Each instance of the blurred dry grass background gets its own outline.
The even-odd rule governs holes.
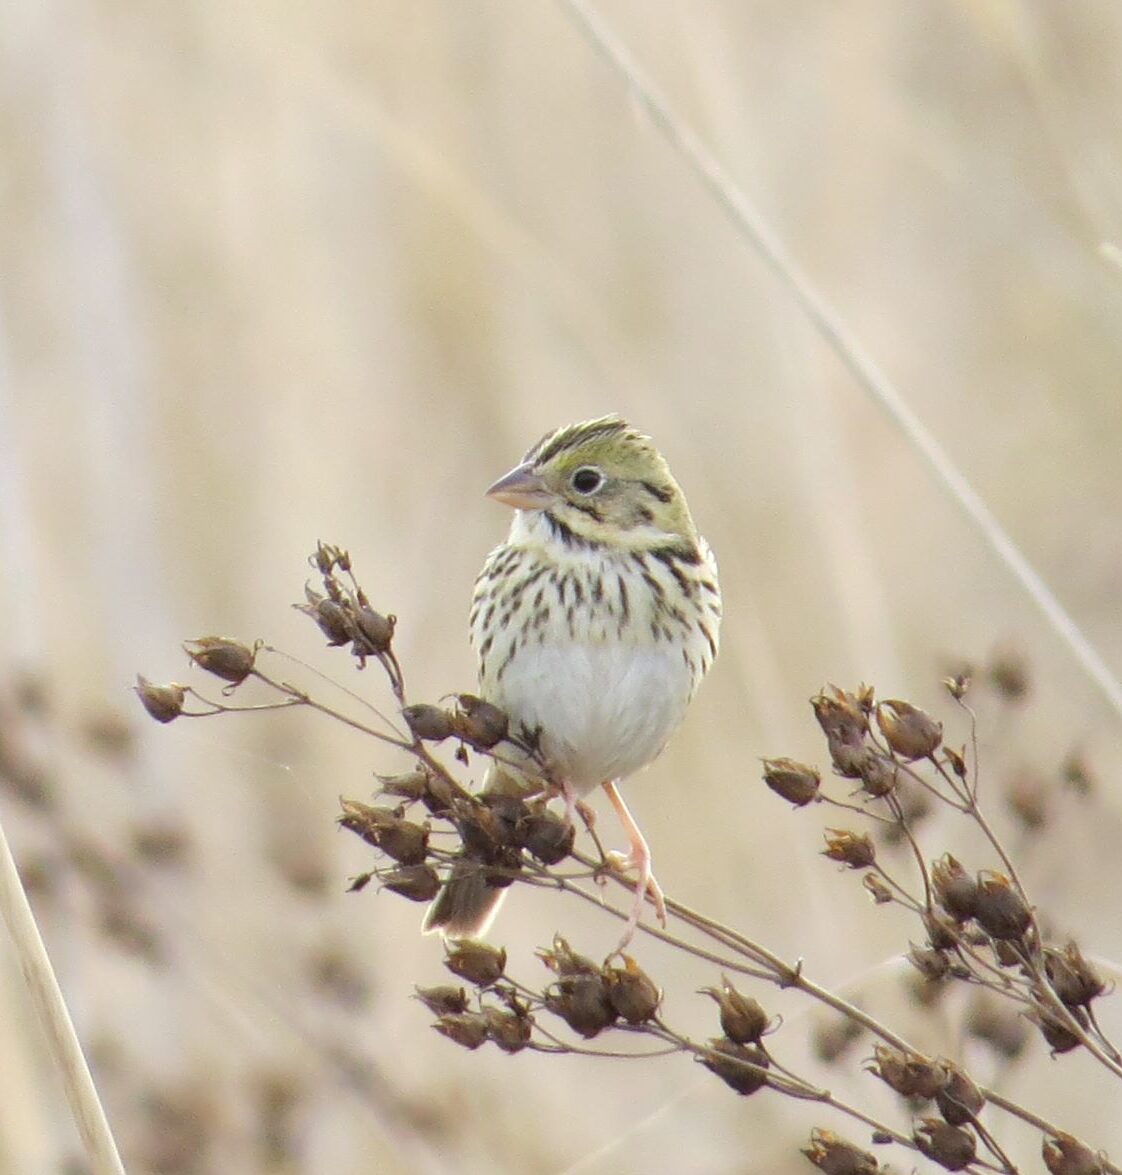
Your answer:
[[[771,1098],[744,1103],[692,1068],[461,1052],[431,1033],[410,985],[440,980],[439,949],[403,902],[341,892],[364,854],[332,828],[339,793],[365,797],[390,758],[334,725],[274,716],[152,728],[126,693],[134,673],[184,678],[177,640],[211,631],[266,638],[355,683],[293,611],[316,537],[349,545],[376,606],[400,615],[398,648],[418,700],[472,684],[464,615],[474,573],[507,521],[479,492],[548,427],[614,409],[655,435],[721,559],[727,614],[722,658],[679,738],[629,794],[670,894],[743,927],[840,983],[903,948],[904,924],[876,910],[815,854],[815,834],[758,786],[759,755],[818,755],[806,699],[826,678],[934,705],[945,662],[1013,641],[1031,657],[1035,688],[1020,712],[986,709],[994,805],[1003,771],[1029,765],[1047,779],[1076,742],[1092,755],[1100,786],[1083,805],[1053,794],[1045,834],[1013,842],[1048,915],[1095,952],[1121,959],[1119,725],[1007,576],[554,3],[415,1],[304,5],[222,0],[177,4],[8,0],[0,24],[0,616],[5,788],[0,805],[132,1172],[781,1172],[804,1169],[792,1147],[814,1120]],[[1121,669],[1122,270],[1099,247],[1122,240],[1122,10],[1110,0],[943,3],[604,0],[602,11],[785,238],[1115,667]],[[4,1089],[0,1105],[0,1171],[66,1172],[77,1145],[5,944],[0,945]],[[1078,1059],[1049,1062],[1038,1045],[1029,1063],[992,1078],[1096,1144],[1122,1152],[1122,1126]],[[521,963],[558,928],[593,955],[615,938],[608,924],[522,892],[505,909],[499,935]],[[641,961],[675,993],[675,1013],[700,1030],[713,1013],[672,958],[643,945]],[[903,1008],[891,975],[865,997]],[[928,829],[931,852],[958,847],[953,828]],[[1012,1132],[1015,1152],[1037,1154],[1038,1139]]]

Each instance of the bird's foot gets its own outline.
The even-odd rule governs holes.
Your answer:
[[[635,870],[637,875],[633,904],[622,936],[613,954],[618,955],[630,944],[642,915],[645,901],[649,898],[655,909],[655,913],[661,926],[667,926],[667,913],[663,892],[651,869],[651,859],[649,851],[644,843],[641,851],[637,851],[640,846],[634,846],[628,853],[610,852],[605,855],[606,865],[616,873],[627,874]]]

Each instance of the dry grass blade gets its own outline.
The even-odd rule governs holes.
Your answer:
[[[939,484],[947,491],[1030,598],[1114,711],[1122,717],[1122,684],[958,467],[853,333],[794,260],[782,240],[741,187],[737,185],[693,130],[675,113],[668,100],[586,0],[560,0],[584,36],[622,78],[649,118],[685,161],[759,255],[782,280],[802,310],[858,383],[923,459]]]
[[[17,871],[6,836],[0,825],[0,908],[19,959],[21,968],[59,1070],[71,1109],[93,1170],[98,1175],[124,1175],[124,1168],[71,1019]]]

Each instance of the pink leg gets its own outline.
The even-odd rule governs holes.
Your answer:
[[[637,880],[634,903],[621,940],[616,949],[618,954],[629,944],[639,923],[646,897],[650,897],[661,925],[666,926],[667,918],[663,894],[651,870],[651,856],[649,848],[641,832],[613,781],[604,782],[603,787],[616,811],[630,844],[628,854],[613,853],[608,855],[610,865],[619,872],[637,871]]]

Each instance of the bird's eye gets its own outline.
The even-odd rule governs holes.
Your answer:
[[[592,467],[582,467],[575,471],[571,478],[571,485],[579,493],[587,495],[594,493],[602,486],[604,479],[600,471]]]

